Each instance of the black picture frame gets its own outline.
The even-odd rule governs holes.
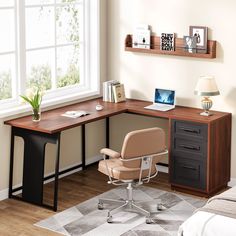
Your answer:
[[[189,29],[189,35],[192,37],[196,36],[197,44],[196,42],[197,52],[200,53],[207,53],[207,48],[208,32],[208,28],[204,26],[190,26]]]

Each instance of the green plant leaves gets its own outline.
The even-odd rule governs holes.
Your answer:
[[[31,97],[33,98],[30,98],[24,95],[20,95],[21,98],[32,106],[33,109],[39,109],[40,106],[42,101],[42,91],[41,93],[40,89],[37,89],[36,93]]]

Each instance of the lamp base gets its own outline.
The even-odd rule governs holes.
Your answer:
[[[205,116],[212,116],[213,114],[208,111],[203,111],[205,112],[200,113],[200,115]]]
[[[200,113],[200,115],[205,116],[210,116],[212,115],[209,110],[212,106],[213,104],[212,100],[208,97],[204,97],[201,101],[202,108],[204,109],[204,112]]]

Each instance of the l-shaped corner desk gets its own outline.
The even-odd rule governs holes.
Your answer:
[[[86,124],[102,119],[106,119],[106,146],[109,147],[109,117],[120,114],[125,113],[168,119],[169,123],[169,172],[171,188],[176,190],[183,191],[203,196],[210,196],[226,187],[230,179],[231,137],[231,123],[232,117],[230,113],[214,111],[212,116],[205,117],[200,115],[201,110],[194,108],[178,106],[174,109],[166,112],[145,109],[144,107],[152,103],[144,101],[129,99],[125,102],[119,103],[115,103],[103,102],[101,98],[91,100],[55,109],[42,113],[42,118],[40,122],[35,123],[30,116],[5,121],[6,124],[11,126],[10,176],[9,177],[9,198],[16,198],[31,203],[49,208],[57,212],[58,198],[58,177],[67,171],[59,171],[60,153],[60,140],[61,132],[74,127],[81,126],[82,146],[81,145],[82,163],[74,168],[80,168],[85,169],[86,165],[85,140]],[[13,188],[14,151],[15,135],[24,139],[24,149],[23,178],[21,187]],[[55,166],[55,175],[44,177],[45,149],[46,143],[56,144],[57,150]],[[43,202],[43,191],[44,181],[54,176],[54,196],[52,205],[48,205]],[[77,119],[60,116],[68,110],[84,110],[89,112],[89,115]],[[96,111],[95,107],[98,103],[104,106],[103,111]],[[21,197],[15,193],[20,190],[22,190]]]

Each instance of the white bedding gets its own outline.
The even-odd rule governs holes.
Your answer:
[[[179,229],[178,236],[236,236],[236,219],[215,214],[202,211],[198,211],[181,225]]]

